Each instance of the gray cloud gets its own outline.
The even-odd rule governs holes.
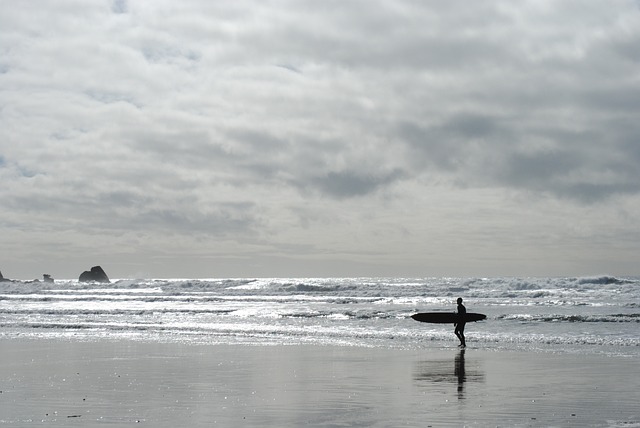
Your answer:
[[[158,231],[164,230],[169,234],[194,234],[200,237],[210,237],[233,236],[248,234],[258,223],[251,213],[252,206],[248,203],[242,204],[221,204],[215,212],[195,213],[191,210],[184,210],[168,208],[150,210],[141,212],[136,218],[135,223],[141,231],[150,227]]]
[[[54,6],[41,1],[0,5],[0,196],[0,233],[11,253],[3,264],[52,257],[50,253],[32,254],[33,249],[61,245],[59,262],[79,260],[88,242],[99,242],[106,257],[122,261],[123,241],[139,255],[138,265],[152,264],[159,251],[175,252],[178,259],[209,254],[244,260],[271,260],[280,263],[236,275],[287,275],[287,260],[308,260],[308,267],[334,266],[336,253],[359,268],[389,266],[389,274],[425,273],[424,255],[437,253],[439,274],[474,273],[581,274],[596,268],[606,271],[608,258],[617,258],[615,265],[635,269],[635,243],[618,251],[621,238],[640,234],[633,218],[640,192],[639,105],[640,12],[633,1],[505,2],[397,2],[197,1],[144,3],[123,0],[86,4],[62,0]],[[549,259],[561,260],[569,254],[576,258],[555,272],[543,272]],[[588,243],[596,237],[608,251],[606,258]],[[558,250],[537,253],[550,239]],[[514,236],[527,235],[527,251]],[[527,256],[510,258],[519,253],[538,256],[538,265]],[[562,225],[569,218],[577,219],[574,229]],[[511,218],[529,218],[526,224],[511,223]],[[569,266],[582,266],[585,272],[570,272]],[[200,275],[210,275],[204,263]]]
[[[324,176],[315,178],[311,182],[312,186],[317,187],[323,194],[340,199],[344,198],[364,196],[377,190],[380,188],[396,181],[402,176],[402,172],[396,171],[382,175],[363,175],[350,171],[343,171],[339,172],[329,172]]]
[[[113,13],[118,14],[122,14],[127,13],[128,9],[127,0],[113,0],[111,3],[111,9]]]

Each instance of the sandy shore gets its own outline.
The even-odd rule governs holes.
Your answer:
[[[634,358],[524,353],[470,349],[462,352],[457,349],[392,350],[351,347],[304,346],[189,345],[156,343],[96,341],[91,343],[67,340],[27,339],[0,339],[0,426],[148,426],[152,427],[199,426],[247,427],[352,426],[366,427],[515,426],[616,426],[625,427],[640,426],[640,362]]]

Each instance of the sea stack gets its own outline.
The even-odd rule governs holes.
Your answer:
[[[108,277],[104,271],[100,266],[93,266],[90,271],[85,271],[81,274],[79,278],[79,282],[92,282],[111,283]]]

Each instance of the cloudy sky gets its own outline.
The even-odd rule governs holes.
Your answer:
[[[0,269],[5,277],[32,279],[49,272],[56,278],[73,278],[92,266],[100,264],[111,278],[160,277],[358,276],[640,275],[640,2],[632,0],[500,1],[180,0],[0,1]]]

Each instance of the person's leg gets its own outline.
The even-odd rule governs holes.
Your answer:
[[[466,343],[464,334],[464,330],[465,324],[463,323],[460,325],[458,325],[459,338],[463,347],[466,347]]]
[[[462,326],[459,324],[457,324],[455,328],[454,332],[456,336],[460,341],[460,345],[463,346],[464,344],[464,337],[462,333],[463,326]]]

